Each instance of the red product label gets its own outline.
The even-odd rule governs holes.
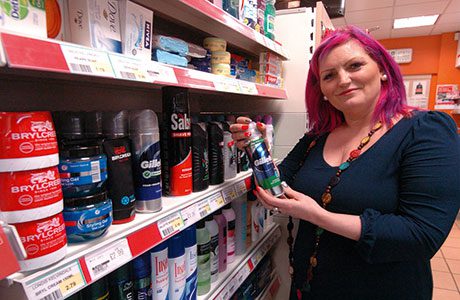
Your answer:
[[[14,224],[17,230],[23,245],[27,253],[27,259],[37,258],[57,251],[67,244],[64,221],[62,213],[60,213],[53,216],[43,219],[22,223]]]
[[[56,135],[50,112],[0,112],[0,149],[3,149],[0,153],[0,159],[17,158],[22,158],[49,155],[58,153]]]
[[[59,172],[57,167],[48,168],[26,171],[0,173],[0,195],[2,195],[3,199],[0,203],[0,211],[13,211],[29,209],[46,206],[57,202],[63,199]]]
[[[184,160],[177,165],[171,167],[170,188],[170,194],[173,196],[178,196],[190,194],[192,191],[192,163],[191,150]]]

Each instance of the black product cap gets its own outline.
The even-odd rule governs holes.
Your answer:
[[[119,281],[123,281],[130,280],[132,276],[131,277],[132,271],[131,265],[130,263],[126,263],[115,270],[111,273],[109,275],[109,281],[110,285],[117,285]]]
[[[203,219],[206,221],[210,221],[214,220],[213,215],[214,214],[211,214],[207,216]]]
[[[85,126],[85,136],[88,138],[100,138],[103,136],[102,119],[102,112],[94,111],[90,111],[92,112],[85,112],[84,114]]]
[[[80,139],[84,139],[85,128],[84,115],[80,112],[63,111],[54,113],[54,120],[56,132],[60,139],[73,140]]]
[[[199,220],[196,224],[196,228],[198,229],[205,228],[205,223],[206,219],[203,219]]]
[[[167,86],[162,88],[163,111],[169,117],[170,112],[189,112],[189,96],[188,89],[180,87]]]
[[[219,209],[214,213],[214,215],[218,215],[222,214],[222,209],[223,208]]]
[[[103,112],[102,123],[103,135],[108,138],[119,138],[123,137],[128,136],[128,111],[120,111],[118,112]]]
[[[109,287],[107,277],[102,277],[102,278],[93,283],[89,286],[82,290],[81,294],[81,298],[85,300],[88,299],[109,299],[105,297],[104,296],[108,295],[109,291]]]
[[[223,208],[224,209],[231,209],[232,207],[231,208],[231,203],[226,204]]]
[[[103,202],[107,200],[107,193],[108,192],[104,191],[103,192],[96,194],[88,196],[75,198],[65,198],[64,201],[64,206],[69,208],[72,207],[82,207],[90,205],[92,205]]]
[[[99,155],[103,154],[102,144],[100,140],[89,140],[67,141],[63,140],[60,144],[59,154],[61,158],[68,159],[81,158],[85,158]]]

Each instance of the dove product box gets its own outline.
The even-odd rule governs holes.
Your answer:
[[[153,26],[153,11],[152,11],[129,0],[119,0],[122,49],[123,54],[144,60],[150,61],[151,59]]]
[[[74,0],[68,1],[69,25],[70,28],[71,42],[98,49],[121,53],[122,51],[120,20],[119,1],[115,0]]]

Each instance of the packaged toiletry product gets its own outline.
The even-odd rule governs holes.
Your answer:
[[[188,62],[186,58],[182,56],[175,54],[159,49],[153,49],[152,52],[152,60],[166,64],[182,67],[187,67]]]
[[[95,282],[88,286],[84,288],[81,292],[81,300],[91,299],[104,300],[109,300],[109,288],[108,277],[102,277]]]
[[[239,255],[243,254],[246,250],[247,228],[247,204],[246,197],[247,196],[243,195],[233,200],[231,204],[236,216],[235,221],[235,255]]]
[[[214,215],[214,220],[217,222],[219,230],[218,254],[219,262],[219,273],[224,272],[227,268],[227,221],[225,217],[222,212],[222,209],[219,209]]]
[[[108,275],[109,286],[110,294],[110,299],[129,300],[134,299],[134,286],[132,270],[132,266],[130,263],[126,263]]]
[[[122,47],[121,36],[119,4],[117,0],[73,0],[68,2],[69,19],[73,22],[69,22],[70,32],[70,41],[82,45],[94,48],[120,53],[122,53]]]
[[[169,279],[168,256],[168,241],[165,241],[150,250],[151,270],[152,296],[153,299],[160,300],[166,300],[167,298],[169,286]]]
[[[126,55],[149,61],[151,60],[153,25],[153,11],[152,11],[129,0],[119,0],[121,36],[122,40],[122,53]]]
[[[219,227],[217,223],[214,219],[213,215],[208,215],[205,219],[205,226],[209,233],[210,237],[210,264],[211,282],[215,282],[218,278],[219,272]]]
[[[203,46],[205,48],[212,52],[219,51],[226,51],[227,42],[225,40],[218,38],[213,37],[209,37],[204,39]]]
[[[45,8],[45,1],[27,0],[4,0],[0,6],[0,29],[17,32],[22,35],[29,35],[43,38],[47,38],[47,22]]]
[[[197,246],[196,227],[195,225],[191,225],[182,232],[184,242],[185,252],[186,271],[186,275],[185,300],[192,300],[196,299],[197,295]]]
[[[209,170],[208,147],[208,135],[206,129],[206,124],[203,122],[197,122],[192,120],[192,162],[193,184],[193,192],[197,192],[202,191],[208,188],[209,184]]]
[[[223,151],[223,133],[222,124],[219,122],[212,121],[207,124],[208,137],[208,141],[209,173],[209,181],[210,185],[214,185],[221,184],[224,180],[224,174]]]
[[[65,34],[68,26],[68,17],[66,16],[67,12],[67,0],[46,0],[45,3],[46,15],[47,33],[47,37],[53,39],[59,40],[61,41],[65,41],[66,36]]]
[[[151,267],[150,264],[150,257],[149,253],[144,253],[144,254],[136,258],[132,262],[132,266],[134,282],[134,299],[141,300],[150,300],[152,297],[151,272],[150,274]]]
[[[197,295],[200,296],[204,295],[210,291],[211,285],[211,243],[210,234],[208,230],[205,225],[205,219],[201,219],[196,225],[197,252]]]
[[[185,299],[186,272],[185,251],[183,237],[180,233],[168,239],[168,259],[169,279],[169,283],[168,300],[181,300]]]
[[[188,54],[189,50],[188,47],[188,43],[178,38],[162,35],[158,35],[154,34],[152,40],[152,48],[156,49],[160,49],[166,52],[167,52],[179,55],[179,56],[184,57]]]
[[[231,263],[234,261],[235,257],[235,221],[236,217],[235,212],[232,207],[230,203],[226,205],[225,205],[223,209],[222,210],[223,216],[224,214],[226,221],[227,219],[227,263]]]

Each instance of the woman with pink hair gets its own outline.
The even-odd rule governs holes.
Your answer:
[[[460,145],[455,122],[446,113],[418,110],[407,105],[405,91],[399,67],[383,47],[367,33],[352,26],[331,32],[317,48],[311,61],[306,88],[306,101],[309,129],[279,166],[284,189],[284,196],[276,198],[258,186],[256,193],[263,206],[290,216],[288,243],[290,247],[289,259],[292,278],[291,299],[431,299],[433,286],[430,264],[430,259],[438,250],[448,235],[459,209],[460,179]],[[248,118],[240,117],[231,129],[238,146],[243,149],[248,143],[247,130]],[[295,245],[291,234],[293,227],[291,217],[300,219]],[[264,124],[258,124],[260,130],[264,132]]]

